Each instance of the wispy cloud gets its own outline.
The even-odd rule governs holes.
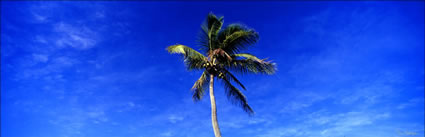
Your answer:
[[[180,121],[184,120],[184,117],[181,116],[171,115],[168,117],[169,122],[173,123],[174,124]]]
[[[299,117],[297,121],[292,121],[283,127],[274,127],[267,131],[263,134],[257,136],[262,137],[306,137],[323,136],[325,137],[350,135],[354,129],[368,125],[371,125],[380,120],[388,119],[392,115],[388,113],[380,114],[365,112],[350,112],[335,114],[330,113],[326,111],[320,110],[308,115]]]
[[[159,135],[166,137],[171,137],[173,134],[173,132],[169,131],[162,133]]]
[[[98,37],[96,32],[95,32],[89,28],[84,26],[80,26],[78,27],[62,22],[59,23],[55,25],[55,31],[60,34],[59,35],[60,37],[56,41],[57,46],[62,47],[64,47],[69,46],[77,49],[84,50],[89,49],[95,46],[98,41]]]
[[[327,95],[321,95],[317,93],[311,92],[304,92],[296,96],[294,100],[286,104],[282,110],[279,112],[285,113],[289,113],[298,111],[301,109],[305,109],[318,102],[326,99],[329,98]]]
[[[40,62],[44,63],[48,61],[48,56],[47,55],[39,54],[33,54],[33,57],[34,61],[39,62]]]
[[[105,124],[109,122],[109,118],[106,116],[104,108],[100,107],[94,107],[82,108],[74,105],[80,105],[78,104],[71,104],[72,106],[67,110],[57,110],[59,109],[47,111],[48,114],[51,115],[51,119],[49,121],[50,124],[60,127],[62,127],[60,132],[65,136],[86,136],[84,132],[82,131],[84,130],[89,126],[95,124]]]
[[[356,127],[360,127],[362,126],[374,124],[377,120],[386,119],[392,116],[388,113],[378,114],[373,114],[362,112],[347,112],[349,113],[338,114],[330,116],[331,117],[325,117],[325,119],[327,118],[328,121],[321,124],[329,124],[331,125],[327,128],[320,131],[320,134],[326,136],[340,136],[348,133]]]
[[[411,99],[404,103],[399,104],[396,108],[399,109],[405,109],[407,108],[416,106],[420,104],[424,104],[424,99],[422,98],[414,98],[412,99]]]

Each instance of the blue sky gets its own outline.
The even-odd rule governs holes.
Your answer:
[[[202,72],[186,70],[181,56],[167,54],[165,47],[178,43],[198,49],[196,40],[200,31],[200,26],[210,11],[224,18],[225,25],[232,23],[243,23],[259,32],[261,40],[247,51],[263,58],[268,58],[279,65],[276,75],[236,75],[247,88],[244,92],[256,114],[250,118],[242,109],[229,103],[219,83],[215,84],[219,123],[224,137],[407,137],[424,137],[424,2],[306,2],[142,2],[131,1],[121,2],[84,1],[74,2],[32,1],[24,2],[1,1],[1,137],[213,137],[208,95],[201,102],[193,103],[190,89]]]

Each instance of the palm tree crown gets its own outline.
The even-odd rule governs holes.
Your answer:
[[[247,100],[243,93],[231,83],[235,83],[245,90],[245,86],[229,71],[244,73],[254,73],[271,74],[275,73],[275,64],[265,60],[266,59],[260,59],[253,55],[248,53],[240,53],[240,51],[244,50],[258,41],[259,37],[258,33],[240,24],[230,24],[222,30],[223,22],[223,17],[217,18],[214,14],[210,13],[202,27],[200,43],[201,48],[205,55],[187,46],[178,44],[170,46],[167,49],[169,53],[174,53],[183,54],[185,63],[189,70],[203,70],[201,77],[196,81],[192,88],[194,101],[198,101],[202,99],[205,90],[204,89],[208,87],[208,82],[210,79],[209,75],[211,75],[219,80],[222,80],[224,84],[227,97],[232,102],[242,107],[244,111],[250,114],[254,113],[253,109],[248,105]]]

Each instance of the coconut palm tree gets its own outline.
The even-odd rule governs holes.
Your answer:
[[[245,86],[229,71],[239,72],[243,74],[248,73],[252,73],[273,74],[275,71],[275,63],[272,63],[264,59],[260,59],[253,55],[248,53],[238,53],[257,42],[259,38],[258,33],[240,24],[230,24],[222,30],[223,21],[223,17],[217,18],[214,14],[210,13],[207,18],[205,23],[200,27],[202,28],[200,42],[201,49],[205,54],[205,55],[187,46],[178,44],[170,46],[167,49],[169,53],[174,53],[183,54],[185,63],[189,70],[203,70],[202,74],[192,87],[193,93],[193,101],[200,101],[205,93],[204,89],[208,87],[208,80],[209,82],[209,92],[211,104],[212,120],[212,124],[214,131],[215,137],[221,137],[219,126],[217,119],[217,111],[213,87],[214,83],[214,79],[223,81],[227,98],[233,103],[242,107],[244,111],[251,115],[254,114],[253,109],[248,105],[247,100],[243,93],[231,83],[235,83],[245,90]]]

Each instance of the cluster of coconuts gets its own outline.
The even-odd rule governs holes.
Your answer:
[[[209,67],[214,65],[211,65],[213,64],[206,62],[208,63],[204,63],[202,66],[207,68],[211,74],[212,71],[212,73],[216,73],[218,71],[217,68],[213,67]],[[218,77],[220,78],[224,78],[224,74],[221,72],[220,71]]]

